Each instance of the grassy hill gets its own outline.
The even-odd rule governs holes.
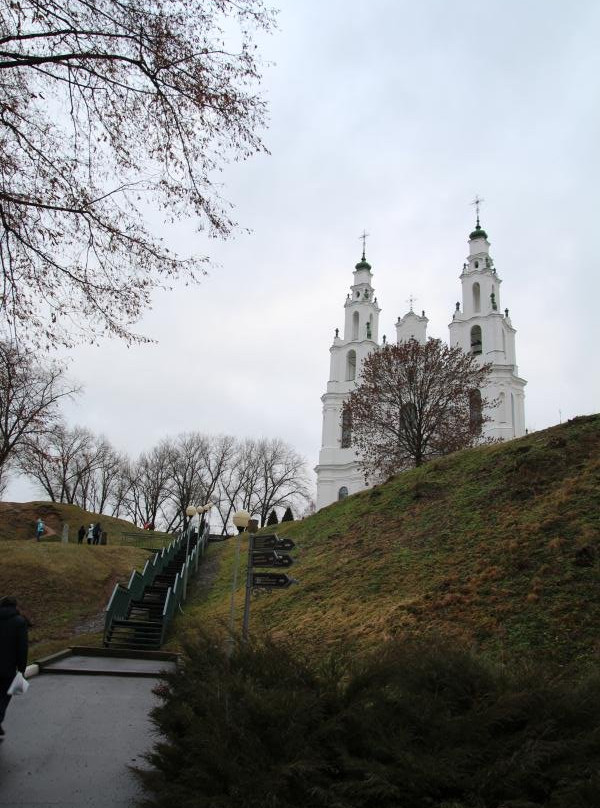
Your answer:
[[[111,539],[117,541],[123,531],[138,531],[134,525],[126,521],[84,511],[76,506],[45,502],[0,503],[0,551],[2,555],[0,566],[0,596],[10,594],[16,596],[23,611],[34,624],[30,632],[31,649],[30,660],[61,649],[71,644],[99,644],[102,634],[104,609],[116,582],[127,582],[134,567],[142,568],[149,552],[131,547],[110,546]],[[109,546],[94,546],[60,543],[59,538],[65,521],[70,524],[70,540],[76,542],[76,532],[80,524],[87,524],[100,520],[108,533]],[[49,529],[49,534],[39,543],[32,539],[35,521],[40,515]]]
[[[303,521],[278,525],[277,533],[293,538],[299,547],[291,574],[301,582],[296,587],[252,598],[252,631],[287,635],[320,653],[342,644],[371,649],[391,637],[432,634],[456,639],[501,662],[529,658],[574,671],[597,663],[600,652],[600,415],[583,417],[515,441],[463,451],[399,475],[384,484],[330,506]],[[209,557],[218,568],[211,587],[203,587],[177,624],[177,639],[203,624],[227,623],[236,540],[211,548]],[[235,612],[238,629],[242,610],[245,550],[243,545]]]
[[[70,541],[76,540],[77,531],[81,524],[86,526],[99,520],[108,534],[108,543],[119,538],[122,532],[134,532],[138,531],[142,534],[142,530],[126,520],[86,511],[75,505],[42,501],[23,503],[0,502],[0,541],[31,539],[35,537],[35,526],[38,516],[42,518],[48,530],[45,539],[61,539],[63,524],[68,523]]]

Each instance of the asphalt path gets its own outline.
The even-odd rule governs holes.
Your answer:
[[[154,737],[148,715],[157,698],[151,693],[157,679],[135,676],[73,675],[65,674],[44,674],[30,679],[30,688],[25,696],[13,697],[3,724],[6,735],[0,746],[0,807],[6,808],[122,808],[134,806],[141,791],[129,766],[144,766],[143,754],[151,747]]]

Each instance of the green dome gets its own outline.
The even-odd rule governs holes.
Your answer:
[[[472,240],[479,238],[483,238],[487,239],[488,237],[486,231],[481,228],[479,224],[477,224],[475,230],[470,233],[469,239]]]
[[[355,269],[358,271],[362,270],[366,270],[370,271],[371,269],[371,265],[367,262],[365,258],[363,257],[360,262],[355,265]]]

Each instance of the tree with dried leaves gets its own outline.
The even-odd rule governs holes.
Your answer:
[[[63,366],[55,362],[40,362],[31,350],[0,338],[0,480],[5,479],[9,463],[16,461],[27,442],[49,434],[59,424],[58,405],[61,400],[78,392],[77,388],[68,384]]]
[[[480,395],[489,377],[490,365],[480,364],[477,358],[464,352],[458,347],[450,348],[439,340],[430,339],[423,345],[414,340],[396,345],[387,345],[371,354],[364,360],[358,385],[344,404],[344,422],[351,426],[352,440],[366,480],[379,480],[410,467],[419,466],[431,459],[473,445],[481,440],[482,427],[489,419],[487,411],[493,404]]]
[[[254,34],[273,27],[273,13],[257,0],[49,0],[0,0],[0,268],[2,272],[0,307],[13,332],[42,346],[71,345],[79,339],[111,333],[127,340],[143,340],[131,327],[149,304],[153,289],[167,287],[178,275],[194,281],[203,273],[207,256],[180,256],[168,250],[149,223],[151,208],[166,222],[192,217],[209,236],[226,237],[235,226],[212,178],[230,159],[244,159],[264,149],[257,132],[265,119],[265,106],[255,92],[260,78]]]

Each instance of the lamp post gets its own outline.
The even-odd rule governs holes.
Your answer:
[[[253,580],[253,562],[254,534],[258,529],[258,520],[250,519],[247,526],[248,538],[248,550],[247,573],[245,597],[245,602],[243,619],[242,638],[245,643],[248,640],[249,632],[250,609]]]
[[[189,543],[190,535],[191,521],[198,511],[195,506],[190,505],[186,509],[185,514],[189,517],[190,521],[187,526],[186,533],[186,563],[184,580],[183,587],[183,596],[185,600],[187,593],[187,564],[189,553]]]
[[[238,532],[235,555],[231,598],[230,605],[230,629],[231,641],[233,644],[235,600],[239,564],[241,535],[245,530],[251,518],[249,513],[243,509],[233,514],[232,521]]]
[[[192,505],[187,507],[185,512],[187,517],[189,517],[190,521],[187,526],[186,531],[187,535],[186,550],[186,559],[188,554],[189,548],[189,541],[191,521],[193,517],[197,514],[198,511],[196,507]]]

